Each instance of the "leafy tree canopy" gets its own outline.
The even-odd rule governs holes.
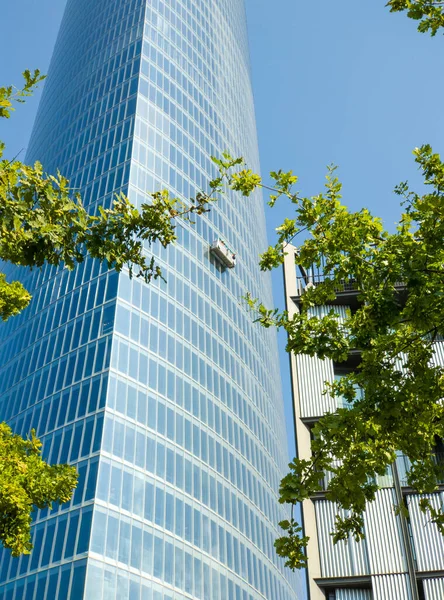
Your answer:
[[[418,31],[423,32],[429,32],[433,37],[444,25],[444,2],[441,0],[390,0],[387,4],[391,12],[402,12],[406,11],[408,17],[413,19],[419,21],[418,27]]]
[[[0,539],[3,546],[11,550],[12,555],[28,554],[32,547],[30,542],[31,524],[31,514],[34,508],[47,508],[53,501],[64,502],[69,501],[77,481],[77,473],[75,468],[64,465],[48,465],[41,457],[41,443],[32,431],[30,440],[25,440],[18,435],[14,435],[9,427],[4,423],[0,423]]]
[[[144,204],[139,212],[123,194],[116,198],[110,209],[99,208],[97,214],[89,214],[82,204],[80,195],[72,195],[67,179],[60,174],[46,175],[40,163],[29,166],[16,159],[9,161],[3,158],[4,146],[0,141],[0,260],[27,267],[41,267],[45,262],[56,266],[62,264],[69,269],[82,262],[87,255],[107,263],[109,267],[120,271],[125,265],[129,267],[130,277],[134,273],[148,281],[161,276],[161,270],[153,258],[147,256],[146,248],[156,242],[166,246],[176,239],[174,222],[178,217],[189,219],[192,213],[199,215],[207,211],[209,203],[215,199],[212,195],[215,188],[210,188],[209,193],[200,193],[187,203],[171,197],[166,190],[150,194],[150,203]],[[0,275],[0,317],[5,320],[23,310],[30,302],[30,295],[19,282],[7,282],[4,275]],[[24,71],[25,85],[20,91],[12,87],[0,88],[0,117],[9,118],[16,102],[22,102],[43,78],[37,70],[33,73]]]
[[[333,540],[363,539],[363,515],[366,504],[375,498],[377,476],[383,476],[395,461],[397,451],[407,456],[411,464],[407,482],[420,493],[432,493],[444,476],[443,465],[436,461],[431,451],[437,440],[444,438],[444,370],[435,360],[433,343],[442,339],[444,331],[444,165],[428,144],[414,150],[415,158],[431,191],[421,196],[409,190],[408,183],[401,183],[394,191],[401,197],[404,209],[395,234],[385,230],[381,220],[365,209],[352,213],[341,202],[341,185],[333,168],[328,169],[326,193],[304,199],[292,190],[298,179],[292,172],[271,172],[275,185],[271,188],[270,207],[283,195],[294,204],[295,218],[287,218],[277,230],[279,241],[261,256],[261,269],[270,270],[281,266],[289,244],[302,234],[306,237],[297,248],[297,264],[307,271],[313,268],[322,269],[323,277],[315,286],[308,285],[301,296],[299,312],[290,318],[288,313],[270,309],[248,295],[245,299],[263,326],[283,328],[288,336],[287,351],[345,363],[351,352],[360,353],[359,368],[333,383],[326,383],[326,394],[348,401],[349,407],[323,416],[314,427],[311,460],[295,459],[289,466],[291,471],[281,482],[280,501],[294,506],[321,490],[323,477],[327,471],[332,475],[326,497],[345,510],[345,517],[337,516]],[[444,25],[444,2],[440,0],[388,0],[390,12],[406,12],[408,17],[418,21],[418,31],[435,35]],[[275,542],[277,552],[291,569],[306,567],[307,541],[291,510],[291,519],[279,523],[286,533]],[[321,317],[312,309],[330,304],[346,282],[359,292],[359,307],[341,320],[334,307]],[[269,188],[250,170],[227,176],[230,186],[247,196],[257,187]],[[425,497],[419,504],[444,535],[444,512],[436,510]],[[405,506],[398,506],[399,512],[405,512]]]
[[[322,270],[323,276],[313,285],[307,285],[301,296],[299,312],[290,318],[288,313],[269,308],[247,296],[248,305],[259,314],[257,319],[263,326],[283,328],[288,336],[287,351],[345,363],[352,352],[360,354],[359,368],[328,386],[328,394],[348,401],[350,408],[341,408],[322,417],[315,426],[311,460],[294,459],[280,489],[280,501],[293,506],[322,490],[322,476],[327,472],[333,474],[326,497],[345,510],[346,517],[337,517],[334,541],[363,537],[363,514],[367,503],[375,498],[377,476],[384,475],[400,451],[408,457],[412,465],[408,477],[409,484],[420,493],[430,493],[437,489],[437,481],[443,477],[442,465],[433,460],[432,450],[437,438],[444,438],[444,369],[435,362],[433,344],[444,332],[444,164],[428,145],[413,151],[429,191],[421,196],[409,190],[407,183],[400,184],[395,191],[402,199],[403,211],[395,233],[385,230],[381,220],[365,209],[352,213],[341,202],[341,186],[333,168],[329,168],[325,193],[309,198],[300,197],[293,189],[297,179],[292,173],[276,172],[270,174],[275,183],[269,203],[272,207],[282,196],[289,198],[294,205],[294,215],[277,228],[278,241],[261,256],[261,269],[268,270],[282,266],[288,245],[301,238],[297,251],[297,264],[308,272],[314,267]],[[277,553],[286,558],[290,569],[306,566],[305,548],[308,538],[301,537],[299,527],[293,518],[281,524],[286,534],[276,542]],[[332,302],[345,283],[358,291],[359,305],[341,320]],[[258,176],[245,170],[229,178],[230,186],[246,195],[262,183]],[[444,534],[444,515],[435,511],[425,499],[421,506]],[[331,308],[322,317],[313,308],[330,304]]]
[[[287,351],[329,358],[341,362],[353,347],[362,350],[361,370],[330,386],[330,394],[346,397],[353,407],[324,417],[317,425],[312,461],[293,460],[290,473],[281,484],[281,501],[294,505],[319,489],[319,472],[328,470],[334,473],[328,497],[349,510],[350,517],[338,521],[335,538],[362,537],[362,514],[366,500],[373,499],[376,486],[370,482],[393,462],[396,450],[402,450],[412,461],[410,483],[420,491],[433,491],[439,471],[429,456],[435,435],[442,436],[441,402],[444,374],[433,363],[432,341],[441,335],[443,319],[442,298],[442,204],[444,166],[427,145],[416,151],[416,158],[434,192],[420,198],[403,183],[396,191],[405,198],[406,207],[396,234],[389,234],[369,212],[350,213],[340,202],[340,184],[331,170],[327,182],[327,193],[313,198],[300,198],[291,191],[296,179],[292,173],[272,172],[276,185],[269,201],[273,205],[281,194],[290,197],[295,206],[296,218],[286,220],[279,229],[279,242],[262,256],[261,267],[268,270],[282,264],[285,247],[302,230],[311,236],[299,247],[298,262],[303,266],[325,263],[327,277],[321,286],[307,290],[302,299],[301,312],[290,320],[287,314],[270,310],[249,297],[248,301],[264,326],[284,327],[289,337]],[[147,250],[155,241],[165,246],[176,240],[174,220],[204,213],[226,183],[246,196],[263,183],[259,176],[246,169],[232,175],[231,169],[244,161],[225,155],[216,161],[221,175],[209,184],[209,190],[185,203],[164,191],[151,194],[150,201],[138,210],[121,194],[109,209],[99,208],[97,214],[89,214],[82,204],[80,196],[71,194],[68,181],[61,174],[47,175],[38,161],[32,166],[4,158],[4,145],[0,140],[0,260],[26,267],[40,267],[46,262],[72,269],[88,255],[119,271],[127,265],[129,272],[148,281],[162,276],[161,270]],[[69,500],[78,479],[74,468],[67,465],[50,466],[41,459],[41,445],[32,431],[29,441],[14,435],[6,424],[0,424],[0,542],[16,556],[30,551],[31,510]],[[418,30],[435,35],[444,24],[444,3],[439,0],[389,0],[390,12],[407,12],[407,16],[419,21]],[[362,307],[340,326],[333,311],[321,319],[311,316],[309,308],[329,302],[344,279],[353,279],[361,295]],[[307,538],[300,537],[300,526],[293,520],[281,523],[287,534],[276,542],[277,550],[291,568],[304,567]],[[19,281],[8,282],[0,272],[0,316],[3,321],[23,311],[32,298]],[[25,71],[23,88],[0,87],[0,118],[10,118],[16,103],[24,102],[44,77],[37,71]],[[423,507],[443,530],[444,518],[424,501]],[[395,283],[402,281],[408,290],[401,302]],[[355,396],[356,386],[365,391],[362,399]],[[337,458],[342,461],[342,467],[333,467]]]

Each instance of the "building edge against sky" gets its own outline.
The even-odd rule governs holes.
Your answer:
[[[333,545],[330,533],[334,528],[337,505],[326,500],[324,492],[304,502],[302,508],[304,532],[310,539],[307,549],[308,561],[307,575],[310,600],[433,600],[442,600],[444,596],[444,539],[436,527],[419,509],[420,496],[407,486],[406,473],[409,467],[407,458],[401,454],[392,469],[386,476],[378,478],[380,488],[373,503],[369,504],[364,517],[366,539],[357,544],[353,539]],[[290,355],[291,365],[297,452],[300,459],[309,459],[311,455],[311,428],[324,413],[336,411],[337,400],[324,393],[324,381],[332,381],[346,372],[342,365],[334,365],[332,360],[321,360],[315,357]],[[286,305],[290,318],[298,309],[298,301],[306,285],[322,280],[322,274],[303,274],[298,271],[296,249],[289,244],[284,266]],[[356,301],[356,291],[344,289],[333,309],[341,316],[350,304]],[[428,497],[437,509],[444,503],[444,479],[437,492]],[[436,342],[435,359],[444,365],[444,342]],[[408,509],[409,519],[395,515],[394,507],[403,502]],[[435,449],[436,460],[444,461],[442,446]],[[328,474],[324,479],[324,491],[328,486]],[[331,310],[332,306],[325,306],[325,314]],[[317,307],[317,315],[324,307]]]
[[[80,473],[79,485],[70,504],[36,512],[32,555],[13,560],[5,550],[0,556],[0,596],[9,600],[55,598],[178,599],[189,598],[251,600],[296,598],[302,588],[300,577],[284,569],[272,546],[284,511],[277,501],[278,483],[286,468],[286,437],[275,334],[254,325],[240,298],[247,290],[271,303],[271,279],[259,271],[256,258],[266,245],[263,201],[259,194],[246,201],[229,192],[195,226],[185,222],[178,227],[178,243],[166,249],[154,249],[168,282],[146,284],[108,270],[87,259],[75,272],[52,268],[29,272],[8,268],[7,276],[19,277],[34,296],[29,309],[3,326],[0,332],[1,395],[0,416],[24,436],[35,426],[48,461],[75,463]],[[209,157],[228,150],[235,156],[244,155],[252,169],[259,169],[243,0],[68,0],[26,158],[41,161],[48,172],[60,169],[92,209],[99,204],[109,206],[115,192],[124,191],[139,207],[150,192],[165,187],[184,198],[194,196],[216,174]],[[222,238],[237,253],[236,267],[227,270],[209,252],[210,243]]]

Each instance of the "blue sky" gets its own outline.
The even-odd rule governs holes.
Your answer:
[[[414,147],[426,142],[432,144],[436,151],[444,151],[444,114],[442,108],[444,57],[443,36],[430,37],[416,32],[416,24],[401,14],[390,15],[383,0],[320,0],[313,2],[282,0],[271,4],[269,0],[246,0],[249,23],[252,68],[262,169],[264,175],[272,169],[293,169],[300,178],[298,189],[307,196],[321,192],[327,164],[334,163],[339,166],[339,175],[344,184],[344,202],[356,210],[364,206],[383,218],[387,227],[392,227],[399,214],[399,201],[392,191],[396,184],[407,179],[414,184],[420,181],[411,152]],[[3,6],[0,28],[0,85],[20,82],[20,72],[27,68],[47,70],[65,2],[61,0],[16,0]],[[37,107],[39,93],[19,109],[19,117],[1,125],[0,138],[6,142],[10,157],[26,147]],[[288,207],[283,205],[267,213],[271,240],[275,228],[288,212]],[[289,362],[282,349],[285,340],[281,337],[283,377],[289,422],[291,416],[287,367]],[[274,275],[275,303],[282,305],[281,274]]]

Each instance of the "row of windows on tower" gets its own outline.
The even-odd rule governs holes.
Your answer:
[[[192,430],[191,443],[187,441],[180,443],[175,440],[170,441],[146,432],[130,423],[125,423],[116,418],[107,417],[103,442],[103,450],[121,458],[153,473],[164,479],[166,477],[183,489],[186,481],[186,491],[200,501],[204,492],[208,498],[210,484],[203,485],[200,481],[212,481],[213,490],[216,486],[215,477],[217,473],[229,482],[258,507],[273,526],[279,519],[274,489],[271,491],[258,481],[263,474],[254,472],[252,468],[244,463],[226,448],[208,436],[202,436],[197,426]],[[193,488],[192,480],[184,479],[184,472],[191,468],[191,461],[196,458],[201,460],[195,464],[196,484]],[[181,473],[180,467],[186,470]],[[226,506],[221,514],[225,514]],[[230,489],[224,484],[226,490]]]

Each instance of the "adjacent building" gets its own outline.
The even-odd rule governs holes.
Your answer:
[[[7,270],[8,277],[19,277],[34,296],[29,309],[0,328],[0,417],[24,436],[34,427],[43,441],[46,460],[76,464],[81,478],[70,504],[35,512],[32,553],[15,560],[5,551],[0,554],[0,597],[9,600],[79,599],[154,600],[291,600],[297,598],[301,580],[285,569],[272,547],[284,509],[278,504],[278,484],[287,467],[286,437],[275,334],[255,325],[240,299],[246,290],[272,303],[270,279],[258,269],[258,255],[266,245],[264,214],[260,193],[246,200],[230,192],[194,224],[178,223],[178,243],[165,249],[152,247],[167,280],[146,284],[87,259],[74,271],[49,267],[31,271]],[[259,168],[244,5],[244,0],[68,0],[26,159],[41,161],[48,173],[59,169],[82,195],[90,210],[111,203],[115,194],[123,191],[138,206],[147,201],[147,192],[166,188],[183,199],[195,196],[216,173],[210,158],[227,150],[234,156],[245,156],[251,169]],[[230,250],[229,264],[209,248],[213,246]]]
[[[302,511],[305,534],[311,537],[307,551],[309,561],[307,574],[310,600],[442,600],[444,596],[444,539],[437,529],[419,509],[420,496],[407,486],[406,475],[409,466],[406,457],[400,456],[387,476],[378,478],[380,488],[365,514],[365,540],[357,544],[353,539],[333,545],[330,533],[334,528],[337,505],[326,500],[323,492],[303,503]],[[297,449],[299,458],[310,458],[310,431],[315,422],[327,411],[334,412],[338,406],[338,399],[324,394],[324,381],[331,381],[344,374],[343,365],[334,365],[331,360],[291,355],[291,365]],[[291,317],[298,309],[298,301],[306,285],[313,285],[322,280],[322,272],[308,273],[298,268],[295,247],[288,246],[284,265],[287,309]],[[343,291],[338,292],[334,307],[339,316],[356,302],[356,291],[345,286]],[[409,518],[395,516],[394,506],[402,502],[408,507]],[[441,490],[430,497],[437,508],[444,503],[444,480]],[[444,365],[444,343],[436,343],[436,356]],[[436,460],[444,461],[442,448],[436,447]],[[328,488],[328,475],[323,484]],[[323,307],[318,307],[318,314],[322,314]],[[326,305],[325,310],[329,312],[332,307]]]

